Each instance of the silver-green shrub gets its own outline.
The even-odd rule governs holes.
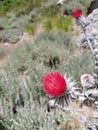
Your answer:
[[[31,129],[38,130],[63,130],[67,128],[71,128],[72,130],[77,129],[75,125],[73,126],[69,126],[67,125],[68,121],[73,117],[70,113],[64,112],[59,109],[53,110],[49,113],[46,112],[46,108],[45,103],[48,99],[47,95],[43,92],[41,80],[43,75],[51,71],[57,71],[62,74],[66,74],[72,76],[77,82],[79,86],[80,84],[80,78],[81,74],[88,73],[86,72],[92,73],[93,63],[92,58],[89,52],[90,51],[86,49],[81,51],[77,47],[73,40],[71,38],[71,34],[69,33],[65,33],[60,31],[58,32],[53,32],[43,33],[39,35],[35,41],[29,43],[25,42],[17,46],[18,47],[14,50],[12,54],[5,63],[3,67],[0,71],[0,88],[1,92],[0,99],[0,114],[3,118],[2,122],[8,129],[9,130],[33,130]]]

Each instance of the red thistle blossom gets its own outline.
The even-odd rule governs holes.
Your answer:
[[[72,16],[77,19],[78,18],[82,15],[82,10],[80,9],[78,9],[72,12]]]
[[[66,82],[63,76],[58,73],[59,72],[53,72],[55,73],[50,73],[46,75],[42,78],[43,88],[46,93],[52,96],[57,97],[62,96],[65,92],[67,87]]]

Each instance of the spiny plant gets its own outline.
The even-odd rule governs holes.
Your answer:
[[[9,102],[5,99],[3,104],[4,108],[4,113],[2,113],[3,121],[2,119],[3,124],[7,127],[8,130],[12,129],[13,130],[28,130],[32,129],[37,130],[35,129],[42,130],[59,130],[59,129],[63,130],[65,128],[69,128],[67,124],[68,124],[68,122],[71,118],[71,114],[69,112],[65,111],[65,112],[61,110],[57,109],[52,111],[49,113],[48,114],[45,110],[45,106],[43,104],[44,99],[40,99],[40,104],[37,102],[32,100],[32,94],[29,99],[27,98],[25,98],[24,103],[24,107],[20,106],[17,106],[16,111],[17,109],[17,113],[13,113],[11,109],[12,107],[12,101],[10,97]],[[70,125],[73,129],[76,128],[77,124],[73,125],[75,126],[71,125]],[[26,91],[25,92],[25,96],[28,95]],[[30,90],[29,93],[30,95]],[[9,105],[9,109],[8,107]],[[2,109],[2,106],[1,107]]]
[[[41,88],[38,93],[38,87],[40,88],[40,83],[38,83],[38,85],[39,86],[34,86],[34,77],[36,81],[36,79],[35,75],[30,77],[29,75],[20,75],[10,71],[9,73],[6,73],[3,69],[0,76],[2,77],[0,80],[0,86],[2,86],[2,94],[0,97],[0,113],[2,117],[2,123],[7,129],[8,130],[12,129],[12,130],[16,129],[15,130],[38,129],[43,129],[45,130],[46,128],[50,130],[51,128],[51,130],[55,129],[55,130],[59,128],[60,122],[62,126],[62,122],[66,121],[69,117],[68,115],[65,119],[64,116],[63,111],[53,111],[52,113],[48,114],[45,109],[45,103],[44,105],[45,100],[46,99],[42,98],[41,92]],[[36,84],[38,80],[37,78]],[[6,84],[3,83],[7,82],[6,83]],[[37,98],[34,97],[37,96]],[[49,126],[52,125],[52,127]],[[38,94],[39,92],[39,96]],[[55,114],[56,113],[58,114]]]
[[[3,67],[0,72],[0,87],[1,91],[0,100],[0,105],[2,118],[4,119],[3,124],[9,129],[7,130],[16,129],[14,130],[36,129],[55,130],[59,129],[63,130],[65,127],[69,128],[68,120],[70,120],[72,115],[71,115],[59,110],[56,113],[56,110],[52,111],[51,113],[47,114],[44,108],[44,101],[48,100],[48,98],[44,93],[41,87],[42,85],[41,80],[43,75],[48,72],[51,71],[56,71],[61,72],[63,76],[66,72],[66,74],[72,76],[78,82],[76,83],[80,83],[80,78],[79,80],[80,75],[87,72],[92,73],[92,70],[93,62],[88,50],[79,51],[74,42],[71,38],[71,34],[60,31],[56,32],[51,31],[46,33],[46,32],[39,35],[33,43],[24,42],[23,44],[18,45],[16,49],[14,50],[12,54],[5,63]],[[73,129],[77,128],[78,130],[77,126],[71,126],[72,130]]]
[[[19,74],[19,75],[22,74],[26,73],[29,75],[31,75],[34,84],[32,85],[36,86],[37,84],[38,83],[40,84],[42,82],[37,82],[40,80],[42,75],[47,72],[52,71],[58,71],[62,73],[64,75],[65,73],[71,76],[72,75],[79,83],[80,81],[80,76],[85,73],[92,73],[93,69],[93,63],[92,58],[89,52],[89,51],[86,50],[80,53],[77,51],[79,51],[75,44],[70,38],[71,37],[70,35],[72,34],[66,34],[63,32],[47,32],[49,33],[44,33],[39,36],[35,41],[35,44],[29,43],[25,43],[18,46],[17,47],[12,54],[12,55],[5,64],[4,67],[5,70],[10,73],[10,69]]]

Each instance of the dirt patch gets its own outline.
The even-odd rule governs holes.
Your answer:
[[[81,109],[79,106],[79,104],[78,104],[74,102],[75,103],[71,103],[69,106],[70,109],[71,107],[71,111],[72,117],[76,118],[74,119],[78,121],[76,122],[78,122],[80,127],[84,127],[86,129],[87,126],[97,124],[98,126],[98,110],[92,107],[85,106],[85,104]]]

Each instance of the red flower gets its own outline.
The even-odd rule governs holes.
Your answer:
[[[44,91],[48,94],[55,97],[61,96],[65,93],[66,89],[66,85],[67,87],[66,82],[64,78],[64,77],[57,72],[53,73],[50,73],[44,76],[42,80],[43,86]]]
[[[78,9],[72,12],[72,16],[77,19],[78,18],[82,15],[82,10],[80,9]]]

